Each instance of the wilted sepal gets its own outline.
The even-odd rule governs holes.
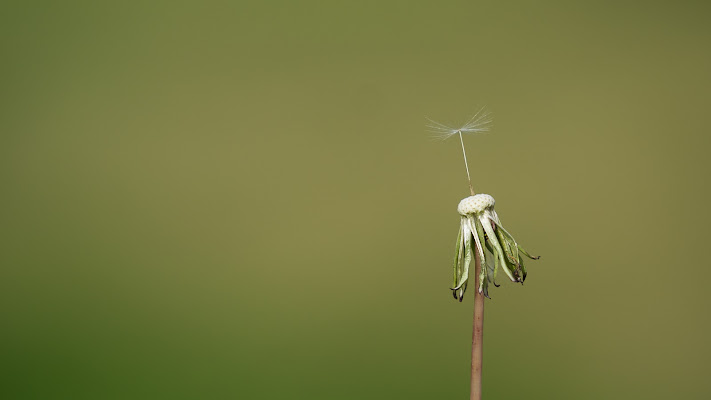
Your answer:
[[[496,214],[492,220],[495,226],[497,237],[502,245],[506,256],[507,266],[512,272],[512,273],[517,279],[517,281],[523,283],[527,275],[522,256],[523,255],[535,260],[540,257],[534,257],[527,253],[516,241],[513,237],[501,224]]]
[[[455,252],[453,296],[461,302],[468,282],[470,265],[474,250],[478,252],[481,259],[482,268],[480,273],[478,291],[489,298],[488,289],[489,283],[496,285],[497,272],[500,266],[512,281],[523,283],[527,275],[522,255],[536,260],[540,257],[533,257],[520,246],[509,232],[504,229],[494,208],[494,198],[488,195],[482,194],[466,198],[459,203],[458,210],[461,216],[459,233]],[[472,249],[472,238],[475,244]]]
[[[456,245],[456,248],[454,264],[454,280],[452,289],[454,298],[459,300],[461,302],[468,283],[469,273],[472,257],[472,234],[465,217],[461,218],[460,229]]]

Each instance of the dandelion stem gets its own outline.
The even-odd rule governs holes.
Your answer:
[[[459,129],[458,133],[460,140],[460,141],[462,148],[464,159],[467,174],[468,182],[469,186],[471,195],[474,196],[475,194],[472,184],[469,170],[468,165],[465,148],[464,146],[462,133]]]
[[[481,400],[482,396],[482,375],[483,353],[483,336],[484,304],[484,295],[478,289],[480,284],[479,280],[482,266],[481,265],[482,261],[478,251],[474,251],[475,263],[475,292],[472,340],[471,379],[470,383],[471,387],[470,396],[470,400]],[[458,132],[462,148],[470,192],[473,197],[475,195],[468,166],[468,162],[467,158],[461,130]]]
[[[482,396],[482,373],[483,351],[483,332],[484,310],[484,295],[478,291],[480,274],[482,266],[482,261],[478,252],[474,252],[475,260],[475,292],[472,341],[471,387],[470,400],[481,400]]]

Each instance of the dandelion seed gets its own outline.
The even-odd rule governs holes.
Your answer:
[[[472,196],[475,194],[472,183],[463,138],[463,133],[484,133],[488,132],[492,119],[489,111],[482,107],[477,113],[468,120],[465,124],[458,128],[453,128],[432,120],[426,117],[430,124],[426,125],[436,138],[445,140],[455,135],[459,136],[463,154],[470,191]]]

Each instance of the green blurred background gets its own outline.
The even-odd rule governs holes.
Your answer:
[[[504,283],[486,304],[484,394],[487,399],[711,399],[708,332],[711,297],[702,277],[708,269],[709,109],[711,102],[709,7],[703,2],[388,2],[49,2],[8,2],[0,14],[0,185],[0,288],[2,377],[0,397],[8,399],[468,399],[472,291],[460,305],[450,297],[451,261],[459,221],[455,206],[468,192],[458,141],[434,142],[425,130],[425,116],[457,125],[484,104],[495,114],[491,135],[467,138],[475,189],[495,196],[504,225],[541,261],[531,264],[525,287]]]

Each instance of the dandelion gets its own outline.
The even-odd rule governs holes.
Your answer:
[[[481,378],[483,355],[483,323],[484,297],[489,298],[489,285],[499,286],[496,282],[498,270],[502,269],[509,279],[514,282],[523,283],[527,275],[523,260],[523,256],[533,259],[538,259],[524,250],[507,230],[503,228],[499,217],[494,209],[495,201],[493,197],[487,194],[476,194],[473,188],[463,138],[464,133],[487,133],[492,119],[490,113],[482,108],[472,118],[459,128],[454,128],[429,119],[428,128],[439,138],[445,140],[457,134],[460,140],[470,192],[470,196],[460,201],[457,210],[460,215],[460,227],[455,249],[453,285],[452,289],[453,297],[461,302],[468,285],[472,260],[474,264],[475,294],[473,337],[472,342],[471,400],[481,400]]]

